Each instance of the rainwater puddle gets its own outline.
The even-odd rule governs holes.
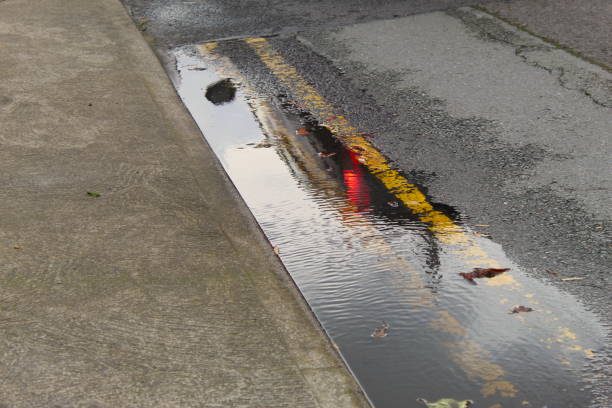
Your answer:
[[[455,223],[478,245],[457,250],[452,243],[440,239],[361,164],[359,156],[343,147],[329,131],[299,114],[281,110],[278,102],[249,93],[247,85],[223,62],[208,60],[194,51],[180,50],[175,53],[179,75],[176,85],[180,95],[272,245],[278,248],[280,258],[374,405],[379,408],[425,407],[417,398],[435,401],[442,398],[473,399],[475,407],[586,407],[591,399],[582,382],[590,375],[582,369],[603,345],[605,332],[590,313],[581,308],[574,298],[523,274],[496,243],[473,232],[456,219]],[[511,271],[490,279],[476,279],[476,286],[457,274],[476,267],[462,251],[483,251]],[[205,98],[208,86],[230,77],[239,90],[221,103],[214,104]],[[371,336],[386,321],[389,326],[386,337]],[[512,314],[512,307],[522,305],[533,308],[533,312]],[[440,207],[451,218],[457,216]]]

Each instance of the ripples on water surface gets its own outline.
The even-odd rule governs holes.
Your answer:
[[[200,56],[183,50],[176,53],[179,76],[178,90],[206,138],[272,244],[280,249],[280,258],[376,407],[418,407],[417,396],[433,401],[447,397],[476,400],[475,407],[587,407],[590,396],[581,386],[583,364],[602,346],[604,331],[570,296],[522,274],[493,241],[473,234],[480,247],[505,266],[512,268],[512,280],[506,285],[491,285],[481,279],[478,285],[471,285],[457,274],[472,268],[432,234],[427,225],[416,218],[361,165],[355,154],[344,149],[327,130],[294,113],[283,112],[249,94],[249,104],[242,89],[230,103],[214,105],[203,97],[207,86],[219,80],[213,69],[192,69],[208,63]],[[391,325],[387,338],[375,339],[369,335],[384,320]],[[534,308],[535,312],[515,315],[508,313],[513,306],[525,304]]]

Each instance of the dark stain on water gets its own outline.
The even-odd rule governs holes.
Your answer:
[[[176,56],[180,79],[176,88],[272,245],[280,249],[280,257],[326,331],[375,406],[381,408],[419,407],[437,403],[460,404],[472,399],[476,407],[498,408],[519,407],[586,407],[591,398],[588,388],[594,374],[582,370],[586,361],[595,361],[605,339],[605,329],[572,297],[525,274],[494,241],[471,233],[468,219],[449,206],[440,204],[435,207],[464,228],[483,249],[512,271],[473,286],[458,274],[480,266],[467,263],[454,248],[438,239],[427,225],[411,212],[364,167],[355,152],[346,149],[328,128],[286,102],[288,98],[273,99],[259,96],[245,88],[236,90],[231,102],[203,98],[203,91],[221,83],[215,69],[195,70],[187,68],[210,63],[225,76],[237,77],[226,65],[219,66],[190,51],[178,50]],[[533,308],[531,313],[510,313],[518,305]]]
[[[206,99],[216,105],[219,105],[233,101],[235,97],[236,93],[236,88],[231,79],[222,79],[208,86],[206,90],[205,95]]]

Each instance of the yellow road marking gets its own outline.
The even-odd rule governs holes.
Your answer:
[[[320,118],[325,118],[321,125],[326,126],[351,150],[359,156],[359,161],[393,194],[423,222],[427,223],[429,228],[439,241],[454,247],[454,253],[463,259],[467,265],[482,267],[500,267],[499,262],[491,257],[475,240],[475,236],[457,224],[442,212],[435,210],[420,190],[392,167],[388,161],[344,116],[336,115],[333,106],[327,103],[321,95],[298,74],[296,69],[285,62],[278,52],[264,38],[252,38],[244,40],[271,71],[311,113]],[[485,381],[481,391],[482,395],[492,395],[497,393],[505,397],[514,397],[518,391],[514,385],[500,379],[504,374],[503,368],[489,361],[488,352],[473,342],[468,343],[465,337],[467,330],[447,312],[442,312],[439,319],[432,322],[432,327],[453,334],[463,340],[444,343],[450,350],[451,359],[467,373],[469,378]],[[517,288],[521,285],[508,272],[486,281],[488,285]],[[200,46],[201,53],[213,56],[218,43],[208,43]],[[572,346],[569,350],[584,351],[585,355],[593,357],[592,350],[585,350],[578,346]],[[575,340],[574,334],[563,328],[562,337]],[[431,306],[430,299],[421,299],[422,305]],[[412,282],[416,288],[421,286],[418,278]],[[375,245],[380,249],[378,239]],[[414,279],[416,275],[408,274]],[[528,293],[527,297],[534,296]]]
[[[487,267],[500,268],[499,262],[492,257],[476,242],[475,237],[443,213],[434,209],[420,190],[392,167],[386,158],[354,127],[348,121],[344,116],[336,115],[334,107],[325,101],[318,91],[299,75],[296,69],[287,63],[281,55],[263,38],[250,38],[244,40],[255,52],[261,60],[271,71],[311,113],[320,118],[325,118],[322,124],[328,127],[347,147],[360,156],[360,162],[393,194],[422,221],[428,224],[430,229],[438,240],[453,247],[453,252],[465,261],[466,265],[474,267]],[[513,289],[519,289],[522,285],[516,281],[511,273],[507,272],[486,280],[488,286],[503,286]],[[576,335],[565,336],[575,341]],[[533,294],[527,294],[528,299]]]
[[[252,38],[244,40],[256,53],[262,61],[283,84],[291,90],[295,97],[302,101],[305,108],[320,118],[326,118],[324,123],[350,149],[360,157],[360,162],[393,194],[422,221],[428,224],[429,228],[441,242],[456,246],[456,253],[465,260],[468,265],[483,267],[500,267],[499,263],[488,255],[463,228],[454,223],[447,215],[434,209],[425,196],[415,185],[411,183],[396,170],[392,168],[388,161],[356,128],[352,126],[344,116],[336,115],[334,107],[327,103],[321,95],[297,73],[296,69],[288,64],[270,45],[265,38]],[[503,279],[501,275],[487,281],[493,284],[516,284],[515,280],[507,278]]]

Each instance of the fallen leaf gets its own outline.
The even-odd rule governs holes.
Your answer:
[[[382,338],[387,336],[389,331],[390,325],[384,321],[383,321],[381,327],[376,328],[372,334],[371,333],[371,337],[376,338]]]
[[[100,193],[96,192],[92,192],[88,191],[87,194],[88,196],[95,197],[100,197],[101,195]]]
[[[336,343],[332,343],[332,345],[335,349],[340,350],[340,348]]]
[[[278,255],[280,254],[280,249],[276,246],[274,246],[273,249],[274,253]]]
[[[388,204],[388,205],[395,208],[399,207],[399,203],[396,201],[390,201],[386,203]]]
[[[557,276],[558,274],[559,273],[549,270],[544,270],[549,274],[550,274],[554,276]]]
[[[516,314],[516,313],[527,312],[531,312],[535,309],[529,307],[523,306],[517,306],[512,309],[511,313]]]
[[[296,134],[301,135],[305,135],[310,134],[310,130],[309,132],[306,128],[300,128],[296,130]]]
[[[14,247],[14,249],[21,249],[21,245],[19,244],[15,244]]]
[[[331,121],[336,119],[338,117],[334,115],[331,115],[329,116],[324,120],[329,121]]]
[[[486,233],[473,232],[476,237],[489,238],[491,237],[491,235]]]
[[[435,402],[429,402],[423,398],[417,398],[416,401],[425,404],[427,408],[468,408],[473,405],[473,400],[465,400],[461,401],[450,398],[443,398]]]
[[[484,278],[482,277],[490,278],[494,277],[511,269],[509,268],[474,268],[472,272],[460,272],[459,274],[467,280],[476,285],[475,278]]]
[[[582,280],[586,278],[584,277],[570,277],[566,278],[562,278],[559,280],[564,281],[571,281]]]
[[[317,154],[321,157],[329,157],[334,156],[338,153],[334,152],[330,152],[328,153],[324,152],[320,152]]]

